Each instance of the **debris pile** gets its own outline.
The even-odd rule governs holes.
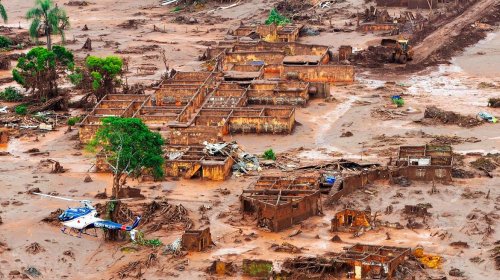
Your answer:
[[[177,205],[170,204],[167,200],[163,199],[164,200],[154,200],[151,202],[138,205],[130,206],[124,203],[121,203],[117,217],[117,222],[124,224],[133,222],[138,215],[141,215],[142,219],[141,220],[142,229],[145,233],[158,231],[164,227],[162,226],[168,226],[169,228],[188,229],[192,227],[193,222],[189,217],[188,210],[183,206],[181,204]],[[97,204],[96,207],[99,213],[105,213],[105,205]]]
[[[35,255],[41,252],[44,252],[45,250],[39,243],[35,242],[33,243],[32,243],[26,247],[26,251],[27,253]]]
[[[488,106],[491,107],[496,108],[500,108],[500,98],[490,98],[488,101]]]
[[[60,223],[59,219],[58,218],[64,211],[60,208],[50,213],[49,216],[46,217],[41,220],[43,222],[48,223],[52,225],[59,225]]]
[[[445,124],[454,124],[463,127],[472,127],[480,125],[483,123],[482,121],[470,116],[464,116],[454,112],[442,110],[434,106],[429,106],[431,107],[427,107],[424,113],[424,119],[421,120],[422,123],[426,122],[426,119],[431,119],[438,123]]]
[[[299,253],[303,252],[302,251],[300,248],[294,245],[287,242],[283,242],[281,245],[273,243],[270,247],[270,249],[276,252]]]

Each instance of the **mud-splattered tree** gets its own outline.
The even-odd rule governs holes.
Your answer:
[[[1,1],[0,2],[0,16],[5,23],[8,21],[8,18],[6,10]]]
[[[128,177],[137,177],[145,170],[149,170],[155,178],[161,178],[163,175],[163,157],[162,146],[164,143],[159,133],[153,132],[139,119],[135,118],[129,118],[110,117],[102,119],[102,125],[98,130],[95,136],[88,145],[89,150],[101,153],[113,174],[113,182],[112,197],[117,198],[121,187],[125,184]]]
[[[28,52],[25,57],[19,58],[16,68],[12,71],[14,80],[21,85],[27,90],[30,91],[35,102],[44,102],[55,97],[59,97],[58,80],[61,76],[65,76],[70,71],[74,69],[74,58],[71,52],[60,46],[55,46],[50,51],[43,47],[35,47]]]
[[[63,43],[65,40],[65,35],[64,30],[69,27],[69,19],[64,10],[55,5],[52,0],[36,0],[35,3],[36,6],[27,11],[26,18],[31,21],[29,33],[32,38],[38,39],[39,31],[42,31],[47,41],[47,49],[52,50],[52,34],[58,34],[61,36]]]
[[[84,96],[82,103],[86,103],[91,96],[94,96],[97,101],[101,100],[105,95],[109,94],[116,93],[116,88],[122,84],[121,78],[120,78],[123,72],[123,61],[120,57],[110,56],[102,58],[93,56],[86,57],[84,68],[78,68],[72,76],[72,83],[85,90],[90,89],[90,93]]]
[[[88,150],[101,153],[113,174],[112,198],[118,198],[121,188],[125,184],[128,177],[137,177],[145,170],[149,170],[156,179],[163,177],[163,165],[164,161],[163,157],[162,146],[164,142],[159,133],[150,131],[146,125],[139,119],[135,118],[129,118],[109,117],[102,120],[102,125],[98,130],[95,136],[87,146]],[[120,210],[120,200],[112,203],[112,209],[109,209],[109,216],[111,220],[117,221],[117,216]],[[108,240],[116,240],[119,232],[111,231],[107,233]]]

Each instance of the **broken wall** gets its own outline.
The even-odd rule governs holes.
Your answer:
[[[350,65],[310,65],[297,66],[289,65],[283,65],[280,75],[286,79],[296,79],[307,82],[318,82],[336,84],[352,83],[354,80],[354,67]]]
[[[182,248],[189,251],[203,251],[213,244],[211,237],[210,228],[206,228],[201,230],[186,230],[182,237]]]

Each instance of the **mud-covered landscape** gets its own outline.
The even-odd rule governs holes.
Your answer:
[[[497,279],[500,271],[500,129],[496,118],[500,117],[500,2],[493,0],[424,1],[416,0],[259,1],[255,0],[147,1],[2,0],[0,4],[0,246],[0,279]]]

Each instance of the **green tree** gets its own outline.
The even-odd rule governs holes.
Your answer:
[[[74,59],[73,54],[61,46],[54,46],[52,51],[50,51],[43,47],[35,47],[28,52],[25,57],[19,58],[16,68],[13,69],[13,77],[16,82],[23,86],[26,90],[31,91],[37,102],[43,102],[59,95],[57,84],[57,81],[61,75],[67,75],[68,70],[73,70],[74,66]]]
[[[7,13],[5,8],[1,2],[0,0],[0,16],[3,20],[5,23],[9,20],[8,19]]]
[[[156,179],[163,177],[163,165],[164,161],[162,147],[164,143],[159,133],[153,132],[138,118],[130,118],[109,117],[102,119],[102,125],[98,130],[95,136],[86,147],[91,151],[102,153],[113,174],[113,180],[112,197],[117,199],[121,187],[125,184],[128,177],[137,177],[145,170],[150,171]]]
[[[54,4],[52,0],[36,0],[35,3],[36,6],[27,11],[26,17],[28,20],[32,20],[29,30],[30,37],[37,39],[39,34],[39,30],[42,30],[47,40],[47,49],[50,50],[52,49],[52,34],[60,34],[64,43],[65,37],[64,29],[69,27],[69,19],[67,16],[65,11]]]
[[[282,15],[274,8],[270,11],[268,18],[265,22],[266,25],[274,24],[279,25],[286,25],[291,23],[291,20],[286,17]]]
[[[123,72],[123,61],[120,57],[110,56],[102,58],[93,56],[86,57],[85,68],[83,69],[78,68],[71,77],[72,83],[85,89],[92,88],[92,94],[96,96],[97,101],[101,100],[105,95],[115,93],[116,88],[121,85],[121,81],[120,77]]]

